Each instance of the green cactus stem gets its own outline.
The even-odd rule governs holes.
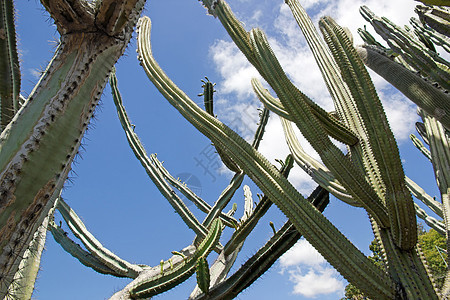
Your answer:
[[[62,228],[58,226],[53,222],[51,222],[48,227],[54,238],[57,243],[68,253],[80,261],[84,265],[102,274],[110,274],[119,277],[123,277],[123,275],[119,274],[110,268],[106,266],[99,260],[94,256],[88,252],[84,250],[81,246],[77,244],[68,237],[66,232]]]
[[[0,60],[0,130],[1,132],[12,119],[20,106],[19,102],[21,78],[20,77],[20,69],[16,42],[14,2],[12,1],[3,1],[0,5],[0,57],[3,57]]]
[[[448,8],[444,7],[440,7],[432,6],[434,7],[418,5],[415,9],[415,11],[418,15],[422,23],[425,23],[436,31],[445,36],[450,38],[450,13]],[[439,2],[442,4],[433,4],[436,5],[443,5],[450,6],[446,1],[434,0],[435,2]]]
[[[207,295],[209,291],[210,281],[210,275],[208,263],[205,257],[201,256],[202,257],[199,257],[197,261],[196,271],[197,277],[196,275],[197,280],[197,284],[202,292]]]
[[[122,277],[136,278],[141,271],[142,273],[142,267],[138,265],[130,263],[120,258],[102,245],[87,229],[84,224],[78,216],[62,198],[59,198],[57,204],[57,208],[72,232],[83,244],[92,256],[93,256],[107,268],[113,270],[114,272]]]
[[[161,172],[155,166],[146,152],[138,136],[134,131],[131,123],[126,113],[119,90],[118,89],[117,79],[113,71],[110,76],[110,83],[113,99],[116,106],[120,122],[124,130],[129,144],[134,154],[146,171],[148,175],[160,192],[165,197],[187,225],[190,228],[198,235],[202,238],[206,237],[207,232],[206,228],[201,224],[167,182]]]
[[[381,76],[395,87],[413,102],[424,110],[429,114],[435,117],[443,123],[446,128],[450,128],[450,95],[442,90],[435,87],[430,82],[426,81],[417,74],[414,73],[394,61],[382,52],[373,47],[365,46],[357,48],[359,55],[365,64],[374,71]]]

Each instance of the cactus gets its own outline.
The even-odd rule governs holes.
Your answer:
[[[257,279],[303,235],[345,278],[372,299],[438,299],[450,294],[450,271],[441,290],[436,290],[417,241],[416,215],[443,235],[449,233],[449,142],[450,114],[448,93],[450,64],[436,54],[433,43],[447,44],[445,38],[430,29],[416,24],[417,36],[384,18],[377,18],[366,6],[360,10],[364,16],[388,42],[390,49],[382,46],[365,30],[358,31],[369,45],[355,48],[350,33],[329,17],[323,17],[319,23],[322,39],[298,0],[285,0],[303,33],[323,76],[335,106],[335,112],[328,113],[291,82],[276,57],[264,32],[256,27],[247,33],[225,0],[202,0],[208,12],[220,21],[238,47],[275,93],[276,98],[256,79],[251,80],[254,90],[264,107],[251,145],[214,115],[214,85],[206,76],[202,83],[205,109],[201,108],[168,77],[153,57],[150,38],[151,20],[143,16],[138,23],[138,59],[151,82],[178,112],[213,143],[223,163],[235,174],[212,206],[172,176],[154,154],[148,155],[127,115],[118,86],[114,65],[123,52],[145,1],[134,0],[114,1],[85,1],[43,0],[42,4],[51,14],[61,35],[61,44],[36,88],[24,102],[18,92],[20,81],[15,43],[12,6],[1,5],[2,28],[7,34],[0,42],[2,76],[0,87],[1,114],[0,159],[2,178],[0,189],[0,298],[30,297],[42,247],[43,231],[47,227],[63,249],[86,266],[102,274],[130,278],[131,282],[110,299],[143,299],[162,293],[178,285],[197,272],[197,285],[189,299],[232,299]],[[158,258],[155,266],[130,263],[103,246],[62,198],[60,192],[98,99],[108,78],[119,119],[131,149],[153,182],[181,219],[196,234],[192,243],[169,258]],[[380,101],[364,64],[375,69],[420,107],[419,113],[424,121],[417,126],[424,143],[412,135],[413,144],[432,162],[442,201],[435,200],[404,174],[397,145]],[[368,213],[376,240],[385,256],[382,269],[363,254],[322,212],[329,201],[329,193],[349,205],[361,207]],[[277,231],[271,222],[271,238],[233,274],[229,275],[243,245],[273,203],[288,217],[288,222]],[[278,169],[258,151],[270,110],[281,118],[285,137],[291,153]],[[287,179],[294,162],[306,171],[319,186],[307,199]],[[297,127],[320,156],[320,162],[304,151],[292,129]],[[255,206],[250,186],[240,188],[246,175],[261,189],[260,200]],[[68,235],[53,219],[54,210],[59,211],[74,238]],[[233,197],[243,205],[243,216],[239,221],[234,217],[238,204],[225,212]],[[206,215],[203,220],[188,207],[178,193],[182,194]],[[428,206],[437,217],[431,216],[414,202],[411,194]],[[224,230],[234,231],[228,241],[219,241]],[[335,145],[332,138],[347,146],[347,153]],[[214,251],[219,253],[210,266],[207,258]]]
[[[1,108],[0,167],[1,172],[0,197],[0,299],[10,295],[9,286],[18,284],[16,274],[33,237],[47,216],[65,181],[73,160],[77,153],[84,133],[105,85],[110,71],[123,52],[130,39],[135,24],[143,7],[144,1],[133,0],[123,1],[118,5],[113,1],[108,0],[92,2],[55,0],[41,2],[52,18],[61,37],[60,42],[53,57],[37,85],[21,107],[20,103],[22,98],[18,93],[20,86],[20,79],[15,41],[13,1],[3,1],[0,6],[1,22],[1,82],[0,86]]]

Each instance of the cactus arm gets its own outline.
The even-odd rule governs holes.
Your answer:
[[[229,202],[232,198],[236,191],[241,185],[244,178],[244,173],[238,173],[234,175],[229,184],[222,192],[218,198],[210,211],[207,215],[202,223],[202,226],[209,227],[213,220],[219,216],[223,209],[227,206]]]
[[[444,236],[446,236],[445,225],[440,221],[430,216],[426,213],[424,209],[420,208],[416,203],[415,205],[416,215],[423,220],[429,226],[434,229],[440,234]]]
[[[402,56],[408,64],[415,69],[420,71],[422,75],[427,76],[433,81],[437,82],[443,89],[450,90],[450,73],[447,71],[450,66],[449,62],[442,58],[436,53],[430,50],[419,40],[401,28],[392,23],[386,18],[377,17],[372,11],[365,6],[361,6],[360,11],[361,15],[373,26],[375,30],[389,45],[391,49]]]
[[[203,294],[196,297],[190,297],[189,299],[201,300],[202,299],[233,299],[241,292],[248,287],[255,281],[275,263],[278,258],[288,250],[300,239],[301,235],[296,229],[294,225],[288,221],[272,236],[270,240],[240,267],[234,274],[224,281],[211,287],[208,295]],[[323,189],[319,187],[308,198],[311,202],[319,211],[323,211],[329,202],[328,193]]]
[[[11,120],[19,108],[20,83],[21,83],[19,63],[16,42],[16,36],[14,20],[14,1],[3,1],[0,5],[0,87],[0,131],[2,131]]]
[[[78,216],[62,198],[60,198],[57,204],[57,208],[73,233],[85,246],[87,250],[103,264],[108,268],[113,270],[116,274],[120,274],[125,277],[135,278],[142,271],[142,267],[128,262],[120,258],[102,245],[87,229],[84,224]]]
[[[431,154],[430,152],[423,144],[414,134],[410,134],[410,138],[414,145],[427,159],[431,161]]]
[[[423,120],[429,143],[433,166],[437,183],[441,194],[443,216],[444,215],[445,230],[447,237],[447,252],[450,252],[450,241],[449,237],[450,227],[450,201],[449,197],[450,193],[450,171],[448,167],[450,164],[450,143],[448,135],[448,131],[446,131],[442,124],[433,117],[426,114],[423,110],[419,110],[419,114]],[[447,296],[450,292],[450,272],[448,270],[441,293]],[[449,258],[447,258],[447,263],[449,262]]]
[[[411,249],[417,244],[417,231],[413,201],[404,181],[404,174],[396,141],[390,128],[380,100],[377,95],[369,75],[347,35],[331,18],[322,18],[320,22],[321,29],[327,43],[332,51],[333,55],[338,63],[344,79],[347,83],[358,107],[358,111],[366,128],[368,140],[372,149],[376,163],[385,187],[385,204],[389,212],[392,233],[398,246],[403,249]]]
[[[292,120],[289,114],[286,110],[283,105],[279,100],[274,97],[270,95],[269,91],[263,87],[259,80],[255,78],[252,78],[251,81],[252,86],[254,91],[259,99],[264,105],[267,108],[271,111],[280,116],[288,120]]]
[[[218,243],[222,230],[222,223],[219,219],[215,219],[211,226],[207,236],[203,240],[192,257],[186,260],[184,264],[173,267],[173,270],[169,270],[158,276],[154,277],[135,283],[133,287],[129,291],[131,298],[147,298],[156,295],[174,287],[188,278],[195,272],[197,261],[200,257],[207,257],[208,255]]]
[[[197,284],[200,289],[203,293],[208,294],[209,290],[210,282],[210,277],[209,266],[207,261],[205,257],[201,256],[197,261],[196,271],[197,277]]]
[[[293,130],[290,122],[282,118],[281,120],[286,141],[292,155],[295,161],[314,181],[334,195],[334,196],[350,205],[359,207],[361,206],[360,202],[354,200],[350,194],[345,189],[336,179],[329,169],[318,161],[306,153],[301,146]]]
[[[207,81],[201,80],[205,83],[202,86],[204,90],[202,94],[199,94],[204,96],[204,103],[205,109],[207,113],[214,117],[213,103],[214,87],[215,84],[211,83],[206,76]],[[240,171],[239,167],[236,164],[221,148],[214,144],[213,145],[214,147],[224,165],[231,171],[235,173],[239,173]]]
[[[151,154],[150,157],[151,160],[158,169],[169,183],[171,185],[179,190],[186,198],[194,203],[199,209],[205,213],[209,213],[212,208],[208,203],[198,196],[191,190],[187,186],[183,184],[178,180],[177,180],[166,170],[161,162],[157,158],[155,154]],[[237,222],[237,220],[231,216],[222,212],[220,215],[220,217],[224,225],[234,228],[234,227]]]
[[[415,11],[418,15],[422,23],[425,23],[436,31],[445,36],[450,38],[450,16],[449,9],[444,7],[432,7],[419,5],[415,7]],[[443,3],[439,5],[445,5],[449,6],[449,3]],[[445,1],[439,1],[442,2],[447,2]]]
[[[124,277],[123,273],[118,273],[110,268],[106,266],[98,259],[90,253],[81,248],[81,246],[77,244],[69,238],[64,230],[58,226],[53,222],[49,223],[49,229],[57,243],[60,244],[63,249],[78,260],[84,265],[91,268],[97,272],[104,274],[109,274],[118,277]]]
[[[421,201],[436,214],[440,217],[443,218],[442,204],[434,199],[423,190],[419,185],[409,178],[405,176],[406,183],[412,195]]]
[[[136,3],[140,0],[102,0],[100,4],[97,8],[96,15],[96,24],[100,29],[104,31],[109,35],[114,35],[121,34],[126,24],[127,17],[131,12]]]
[[[446,128],[450,128],[450,96],[423,79],[418,75],[405,68],[371,47],[365,46],[357,48],[358,54],[367,66],[381,76],[395,87],[413,102],[430,114],[434,116],[443,123]]]
[[[139,138],[135,132],[125,110],[119,90],[118,91],[117,79],[114,73],[111,73],[110,78],[110,84],[113,98],[122,127],[125,132],[127,140],[133,152],[144,168],[150,178],[164,197],[165,197],[187,225],[190,228],[198,235],[202,238],[206,236],[207,232],[206,228],[202,225],[169,185],[160,171],[155,166],[147,154]]]
[[[342,142],[348,145],[353,145],[357,143],[358,139],[353,132],[347,128],[340,122],[336,118],[332,116],[312,101],[309,101],[309,105],[313,112],[318,118],[321,122],[325,130],[329,135],[337,140]],[[263,88],[261,84],[256,78],[252,78],[251,82],[254,90],[260,100],[264,105],[277,114],[291,121],[291,118],[281,102],[277,99],[271,96],[269,92]]]
[[[285,179],[279,176],[277,170],[250,145],[238,135],[222,123],[205,112],[200,108],[183,92],[174,84],[160,68],[153,58],[149,41],[150,20],[144,16],[140,22],[138,40],[138,46],[139,58],[146,73],[155,86],[170,103],[190,122],[201,132],[215,143],[219,143],[250,177],[291,220],[296,227],[303,232],[305,236],[316,249],[350,281],[362,281],[362,285],[375,297],[382,295],[393,297],[394,287],[388,275],[379,270],[355,247],[319,212],[297,192],[293,186]],[[216,12],[221,5],[225,1],[220,1],[216,6]]]
[[[420,23],[420,21],[415,18],[411,18],[410,20],[410,24],[412,25],[414,29],[428,37],[433,43],[442,47],[445,51],[450,52],[450,38],[436,31],[427,25],[425,24]]]

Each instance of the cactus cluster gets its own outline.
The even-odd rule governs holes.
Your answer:
[[[11,0],[0,5],[0,128],[0,298],[25,299],[31,297],[47,228],[63,249],[86,266],[102,274],[130,278],[131,282],[110,299],[143,299],[162,293],[183,282],[196,272],[197,284],[188,299],[232,299],[256,280],[303,235],[340,274],[372,299],[445,299],[450,292],[450,275],[448,271],[442,291],[435,287],[417,241],[416,215],[445,236],[449,231],[450,152],[448,131],[450,127],[449,64],[436,53],[435,44],[449,50],[448,9],[440,7],[417,6],[420,21],[412,19],[413,32],[410,27],[401,28],[385,18],[378,17],[365,6],[360,12],[389,46],[383,46],[365,29],[358,30],[366,45],[355,47],[350,33],[329,17],[323,17],[319,23],[322,38],[298,0],[285,0],[311,49],[334,103],[335,112],[326,112],[289,80],[262,29],[245,30],[225,0],[201,1],[209,13],[220,21],[236,45],[272,89],[267,91],[257,79],[251,81],[255,93],[264,106],[252,143],[247,142],[214,114],[214,85],[206,76],[202,83],[205,109],[201,108],[166,75],[153,56],[150,37],[151,21],[147,16],[138,19],[145,0],[105,0],[89,1],[41,0],[56,24],[61,40],[54,56],[36,87],[26,100],[20,94],[20,76],[14,25],[14,11]],[[130,263],[103,246],[89,231],[74,211],[61,197],[61,190],[95,107],[107,81],[110,86],[119,119],[131,149],[156,187],[195,236],[192,243],[155,266]],[[136,23],[138,60],[153,85],[182,116],[211,141],[223,163],[235,175],[212,206],[196,194],[189,187],[173,177],[154,154],[148,155],[127,115],[118,86],[114,65],[127,46]],[[413,144],[432,162],[441,195],[441,201],[432,198],[417,184],[405,176],[397,145],[380,100],[365,65],[377,72],[414,102],[423,121],[416,126],[423,141],[412,135]],[[368,213],[377,242],[384,255],[383,269],[363,254],[322,212],[328,204],[330,194],[349,205],[360,207]],[[289,220],[277,231],[272,223],[273,236],[233,274],[229,274],[244,244],[273,203]],[[291,152],[278,168],[268,161],[258,150],[270,112],[281,118],[286,142]],[[319,185],[309,197],[304,197],[287,179],[295,162]],[[292,127],[296,127],[320,156],[320,162],[304,151]],[[242,195],[238,192],[245,176],[249,177],[263,193],[255,206],[251,189],[244,184]],[[225,212],[233,198],[243,198],[244,215],[239,219],[234,217],[238,205]],[[200,221],[175,190],[207,215]],[[54,220],[55,210],[61,215],[74,237],[68,234]],[[415,203],[412,196],[423,202],[437,216],[431,216]],[[226,242],[219,240],[224,229],[234,231]],[[346,152],[335,145],[334,139],[344,144]],[[213,262],[209,256],[214,250],[217,254]]]

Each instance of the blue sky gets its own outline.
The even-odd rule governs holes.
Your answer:
[[[153,185],[129,148],[117,118],[108,85],[84,141],[84,146],[71,174],[71,180],[66,186],[63,197],[82,218],[88,228],[107,248],[130,262],[158,265],[161,259],[169,259],[171,251],[183,248],[191,243],[194,236]],[[152,0],[147,3],[144,14],[150,16],[153,24],[152,35],[153,52],[161,67],[183,90],[200,104],[201,80],[205,76],[216,83],[216,115],[245,137],[251,136],[256,125],[259,103],[251,92],[250,78],[257,75],[228,38],[219,21],[207,15],[198,1],[167,0],[163,1]],[[154,88],[138,65],[135,52],[136,44],[134,39],[116,66],[119,85],[128,113],[148,153],[155,153],[173,175],[188,173],[198,178],[199,195],[212,205],[229,181],[232,173],[224,171],[216,157],[209,159],[210,142],[181,117]],[[303,91],[328,110],[332,109],[330,98],[301,35],[283,1],[229,0],[229,4],[248,29],[258,26],[265,30],[276,53],[292,80]],[[346,283],[317,253],[307,242],[301,241],[250,288],[239,295],[238,299],[337,299],[341,297]],[[65,252],[49,234],[34,295],[34,299],[105,299],[124,286],[130,281],[99,274],[85,267]],[[28,95],[37,81],[39,70],[44,69],[52,55],[59,35],[37,0],[16,1],[17,23],[23,80],[22,93]],[[433,196],[438,194],[430,165],[409,142],[408,135],[414,131],[414,122],[418,120],[414,107],[379,78],[374,76],[374,81],[383,100],[394,132],[398,139],[406,173]],[[416,3],[410,0],[390,1],[309,0],[302,1],[316,23],[318,17],[327,14],[335,17],[340,25],[348,26],[355,36],[356,28],[366,24],[358,12],[358,5],[366,4],[377,14],[387,16],[398,24],[406,24]],[[367,216],[363,210],[350,207],[333,198],[325,213],[364,253],[369,254],[368,246],[373,238]],[[286,219],[274,206],[247,242],[236,264],[238,266],[254,253],[272,235],[268,222],[273,221],[278,229]],[[277,117],[272,115],[260,150],[271,160],[285,158],[287,151]],[[157,298],[163,299],[185,299],[196,283],[193,276],[189,281]],[[308,195],[315,185],[298,168],[289,178],[304,195]],[[237,217],[242,216],[243,204],[242,188],[232,201],[238,203]],[[258,189],[247,178],[244,183],[250,185],[255,200]],[[191,205],[190,207],[201,220],[202,215]]]

